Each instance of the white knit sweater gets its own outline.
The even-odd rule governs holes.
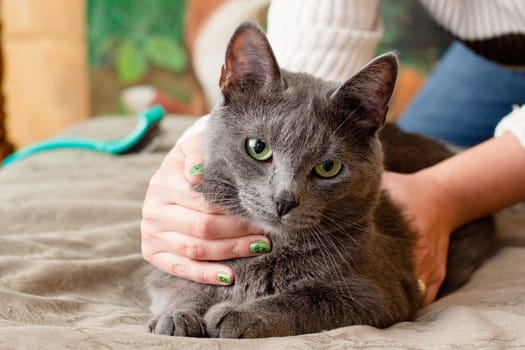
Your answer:
[[[371,59],[383,32],[378,0],[272,0],[268,15],[268,36],[280,65],[292,71],[302,71],[331,80],[345,81],[359,68]],[[475,51],[497,62],[504,64],[525,66],[525,0],[420,0],[431,16],[451,34],[464,42]]]
[[[373,57],[375,49],[383,34],[382,22],[380,16],[378,0],[272,0],[268,14],[268,37],[280,66],[288,70],[296,72],[306,72],[329,80],[344,81],[350,77]]]

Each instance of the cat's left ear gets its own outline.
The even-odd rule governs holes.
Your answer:
[[[225,62],[222,67],[219,85],[223,94],[227,99],[234,92],[270,90],[280,88],[282,84],[280,69],[278,65],[273,52],[265,34],[259,26],[252,22],[246,22],[242,23],[236,30],[229,42],[226,53]]]
[[[370,131],[376,131],[382,128],[386,120],[390,100],[394,90],[397,77],[398,65],[397,56],[393,53],[387,53],[376,58],[369,63],[351,78],[337,89],[330,97],[332,102],[338,110],[345,110],[357,114],[357,123]]]

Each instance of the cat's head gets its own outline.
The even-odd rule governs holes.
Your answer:
[[[371,62],[350,79],[342,84],[324,81],[302,73],[291,73],[280,69],[264,33],[253,23],[243,23],[235,32],[228,46],[220,80],[220,86],[224,99],[212,114],[206,139],[206,166],[204,179],[200,189],[209,200],[269,231],[281,232],[302,230],[322,225],[338,225],[343,220],[360,222],[376,204],[382,169],[382,153],[377,134],[385,122],[388,104],[394,88],[397,70],[397,58],[392,54],[380,56]]]

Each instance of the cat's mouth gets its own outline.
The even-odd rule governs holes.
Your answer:
[[[246,212],[248,215],[248,221],[253,222],[256,226],[261,228],[265,231],[279,231],[284,230],[292,225],[290,221],[290,214],[281,217],[276,214],[270,212],[254,206],[248,205],[244,206]]]
[[[315,223],[301,215],[297,210],[280,217],[277,213],[263,212],[259,209],[247,208],[246,210],[249,216],[248,220],[252,222],[266,232],[289,232],[301,230],[315,225]]]
[[[279,232],[294,231],[298,228],[294,224],[285,219],[276,217],[277,218],[258,218],[254,220],[256,226],[262,228],[266,232]]]

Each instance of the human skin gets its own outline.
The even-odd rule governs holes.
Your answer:
[[[469,149],[433,166],[412,174],[383,173],[383,188],[389,191],[394,200],[403,205],[405,213],[418,237],[414,253],[416,268],[416,275],[426,286],[425,305],[434,301],[445,276],[450,233],[463,224],[492,213],[525,199],[525,150],[510,132]],[[271,244],[259,229],[207,205],[202,195],[191,190],[191,186],[201,181],[202,175],[191,175],[191,167],[204,162],[201,147],[203,140],[203,132],[195,134],[173,148],[151,180],[144,202],[141,227],[142,237],[142,251],[144,258],[156,268],[180,277],[203,283],[225,284],[218,279],[218,273],[229,275],[232,283],[234,279],[233,271],[229,267],[213,261],[252,256],[249,245],[260,240]]]
[[[416,274],[426,285],[425,305],[431,303],[435,298],[445,276],[449,237],[452,231],[466,223],[498,211],[525,199],[525,151],[515,136],[508,132],[499,137],[493,138],[466,150],[440,163],[414,174],[406,175],[385,172],[383,179],[383,185],[397,201],[405,206],[405,213],[410,220],[413,228],[418,234],[418,240],[415,252]]]
[[[219,273],[228,275],[232,283],[235,278],[230,267],[209,261],[225,260],[256,255],[250,252],[250,244],[263,241],[271,245],[269,239],[263,235],[261,230],[211,207],[201,194],[192,190],[190,186],[201,181],[202,175],[190,175],[192,165],[203,163],[201,147],[203,142],[203,132],[191,136],[186,142],[176,145],[168,154],[155,174],[151,178],[143,205],[141,226],[142,244],[142,252],[144,259],[160,270],[180,277],[202,283],[225,284],[217,279]]]

